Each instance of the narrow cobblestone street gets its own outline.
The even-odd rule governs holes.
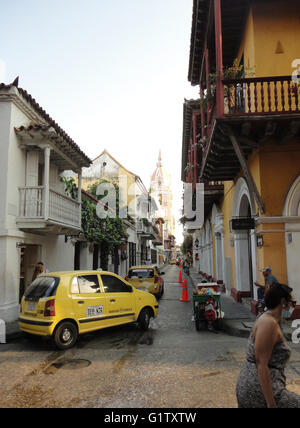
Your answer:
[[[181,287],[177,282],[179,269],[175,266],[165,266],[165,294],[160,302],[159,315],[147,332],[141,332],[133,325],[104,330],[81,337],[76,347],[66,352],[57,352],[50,343],[39,339],[21,337],[0,347],[1,407],[63,407],[122,408],[210,408],[216,407],[229,408],[236,407],[235,386],[238,374],[245,358],[247,339],[229,336],[222,333],[216,334],[205,331],[197,332],[192,319],[193,314],[191,302],[180,302]],[[289,389],[300,393],[300,346],[293,345],[294,349],[291,363],[287,372]]]

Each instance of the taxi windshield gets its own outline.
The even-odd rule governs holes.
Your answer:
[[[154,278],[154,270],[152,269],[132,269],[134,270],[130,270],[129,273],[128,278],[138,278],[145,279]]]
[[[57,288],[59,284],[59,278],[55,277],[51,277],[47,276],[48,277],[40,277],[36,278],[33,282],[27,289],[25,292],[25,296],[26,300],[38,301],[40,298],[44,298],[54,296],[56,295]]]

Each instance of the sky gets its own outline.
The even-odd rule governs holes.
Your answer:
[[[10,83],[19,75],[19,86],[27,90],[46,111],[68,134],[92,160],[106,148],[123,166],[141,177],[146,187],[150,187],[150,178],[155,168],[161,149],[163,164],[171,176],[178,243],[182,241],[182,230],[178,223],[182,204],[181,157],[184,98],[198,98],[198,91],[187,81],[193,0],[0,0],[1,12],[0,41],[0,82]]]

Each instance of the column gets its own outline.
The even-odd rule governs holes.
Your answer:
[[[216,70],[217,74],[216,89],[216,99],[217,115],[220,116],[224,115],[224,88],[222,80],[223,78],[223,55],[222,32],[222,19],[221,4],[221,0],[214,0],[215,24],[216,48]]]
[[[49,195],[50,185],[49,181],[50,179],[50,159],[51,147],[48,145],[44,147],[44,216],[45,220],[48,220],[49,216],[49,201],[50,193]]]
[[[211,87],[209,75],[210,75],[210,68],[209,51],[207,47],[205,50],[205,55],[206,75],[206,83],[207,93],[208,97],[212,97],[211,96]],[[208,98],[207,106],[207,110],[206,114],[207,118],[206,117],[206,122],[210,127],[211,123],[211,103],[210,98]],[[210,134],[210,129],[209,132]]]
[[[78,173],[78,201],[80,205],[79,206],[79,215],[78,224],[80,228],[81,226],[81,221],[82,203],[82,173],[81,169]]]

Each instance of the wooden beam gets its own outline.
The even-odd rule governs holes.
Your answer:
[[[242,136],[242,135],[238,137],[238,140],[242,143],[246,145],[246,146],[254,149],[259,147],[259,143],[245,136]]]
[[[231,144],[230,146],[229,144],[226,146],[225,146],[215,143],[214,142],[214,147],[221,151],[222,152],[226,152],[228,155],[228,152],[230,152],[234,154],[234,151]],[[248,143],[245,147],[245,145],[241,146],[241,148],[248,152],[251,153],[252,150],[250,149]]]
[[[239,161],[247,182],[250,191],[254,196],[258,206],[261,214],[265,214],[265,207],[262,199],[259,193],[258,189],[250,171],[245,157],[243,152],[235,135],[232,129],[228,125],[223,127],[224,132],[228,135],[232,143],[234,150]]]

